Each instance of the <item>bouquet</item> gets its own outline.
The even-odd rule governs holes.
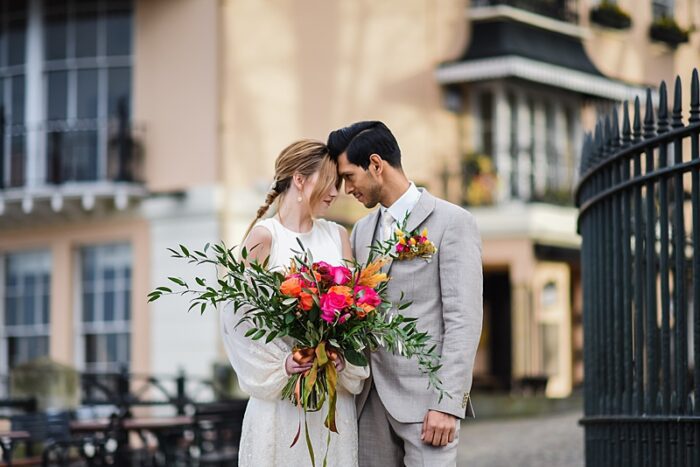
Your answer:
[[[222,303],[232,303],[234,313],[241,313],[237,325],[249,323],[245,336],[255,340],[265,339],[268,343],[276,338],[286,337],[294,342],[293,356],[298,363],[309,362],[313,365],[307,372],[290,376],[281,396],[303,409],[303,413],[319,411],[327,401],[330,407],[324,424],[329,430],[337,433],[335,414],[338,375],[334,362],[340,354],[348,363],[358,366],[369,365],[365,351],[374,351],[380,347],[408,358],[416,357],[420,368],[426,375],[428,386],[438,391],[440,400],[446,395],[437,376],[441,365],[430,335],[418,330],[416,320],[398,313],[410,305],[401,298],[398,304],[388,301],[386,291],[389,278],[381,269],[392,258],[400,256],[401,228],[387,242],[374,244],[366,265],[351,260],[343,266],[335,266],[316,260],[299,240],[299,249],[285,271],[268,270],[267,261],[247,263],[248,251],[243,247],[240,260],[235,256],[234,248],[228,248],[223,244],[207,245],[200,251],[192,251],[180,244],[179,250],[169,249],[174,257],[181,258],[198,265],[209,264],[219,268],[217,284],[210,284],[203,278],[196,276],[193,288],[181,278],[173,277],[168,278],[179,290],[164,286],[157,288],[149,294],[149,302],[159,299],[163,294],[179,293],[192,296],[190,310],[197,308],[202,314],[208,306],[215,307]],[[315,466],[313,450],[307,427],[305,431],[307,448]],[[301,431],[301,421],[292,445],[298,441]]]

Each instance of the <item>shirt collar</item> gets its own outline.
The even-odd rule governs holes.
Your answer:
[[[410,213],[417,203],[421,195],[420,191],[412,181],[405,193],[390,206],[388,208],[382,207],[382,215],[387,211],[391,214],[395,221],[402,222],[406,216]]]

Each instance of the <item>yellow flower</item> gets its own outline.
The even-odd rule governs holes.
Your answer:
[[[421,233],[422,238],[423,237],[427,237],[428,236],[428,232],[427,228],[424,228]]]
[[[411,246],[415,246],[416,244],[417,243],[415,238],[411,238],[410,241]]]
[[[405,245],[406,243],[406,239],[403,237],[402,236],[399,240],[399,242],[401,245]]]
[[[398,237],[402,237],[404,236],[404,232],[402,230],[398,229],[395,230],[395,235]]]

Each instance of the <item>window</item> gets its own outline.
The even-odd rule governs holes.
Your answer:
[[[0,180],[0,187],[5,186],[15,187],[25,184],[25,139],[23,126],[25,118],[25,77],[27,10],[27,2],[23,0],[0,1],[0,124],[5,127],[4,138],[0,143],[0,162],[2,166],[0,173],[4,176]]]
[[[674,7],[674,0],[652,0],[652,8],[653,18],[657,19],[665,17],[673,17]]]
[[[11,253],[6,256],[5,263],[3,330],[3,341],[6,357],[2,365],[7,370],[38,357],[45,356],[49,353],[50,288],[50,271],[51,267],[50,254],[46,250]]]
[[[559,164],[556,144],[557,140],[556,117],[555,109],[553,104],[549,103],[545,108],[546,143],[545,149],[546,153],[546,190],[555,190],[559,184],[559,179],[558,175]]]
[[[130,361],[131,280],[131,249],[128,243],[83,247],[80,254],[81,276],[81,315],[82,337],[81,347],[84,357],[84,366],[86,371],[116,371],[122,366],[128,366]]]
[[[493,151],[494,147],[493,136],[493,94],[489,92],[482,92],[479,97],[479,108],[481,120],[481,152],[490,157],[494,156]]]
[[[517,99],[513,94],[509,94],[507,99],[510,112],[510,164],[511,168],[510,173],[510,190],[512,198],[517,198],[519,194],[518,185],[519,181],[518,174],[519,139],[518,124],[518,110]]]
[[[535,103],[533,99],[528,100],[529,121],[530,135],[529,148],[530,172],[529,176],[530,190],[530,196],[534,196],[537,188],[536,172],[536,142],[537,132],[535,111],[536,111]]]
[[[106,165],[110,122],[114,122],[122,113],[128,120],[131,94],[131,42],[132,32],[130,0],[53,0],[44,4],[44,19],[45,39],[44,56],[47,132],[46,136],[48,179],[53,182],[95,180],[106,174]]]
[[[5,0],[0,3],[0,105],[4,138],[0,147],[0,187],[101,179],[107,177],[110,170],[107,163],[112,143],[110,139],[116,132],[118,116],[128,122],[130,114],[133,0]],[[28,118],[33,122],[31,127],[26,125]],[[33,174],[25,173],[31,167]],[[37,126],[36,121],[46,122]]]

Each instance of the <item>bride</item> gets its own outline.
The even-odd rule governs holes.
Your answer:
[[[340,183],[335,162],[330,158],[327,147],[322,143],[310,140],[301,140],[290,145],[281,152],[275,163],[275,181],[246,234],[244,245],[250,253],[247,260],[261,262],[269,256],[269,269],[288,267],[300,240],[312,252],[315,261],[324,261],[333,265],[343,265],[343,258],[351,258],[350,238],[344,227],[322,218],[337,196]],[[239,466],[293,466],[310,465],[309,454],[303,436],[291,447],[300,419],[300,409],[287,400],[281,400],[281,392],[289,376],[310,369],[310,364],[297,364],[292,357],[290,341],[280,337],[267,344],[244,337],[245,325],[235,328],[238,317],[228,309],[220,314],[221,331],[225,348],[242,389],[250,395],[243,423],[239,455]],[[338,434],[332,432],[328,452],[328,466],[358,466],[357,429],[354,395],[361,392],[364,380],[369,376],[369,368],[352,366],[340,357],[335,362],[339,377],[336,419]],[[324,425],[328,403],[320,412],[307,413],[308,427],[317,463],[323,462],[328,432]],[[274,216],[261,220],[275,202],[278,207]]]

